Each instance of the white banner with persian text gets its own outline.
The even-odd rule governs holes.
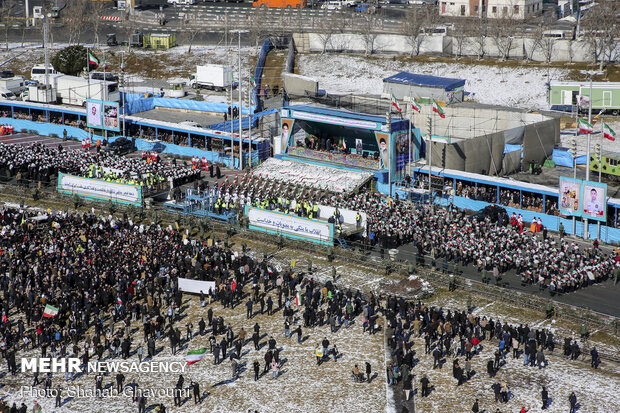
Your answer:
[[[140,205],[142,201],[141,186],[135,185],[112,182],[69,175],[60,173],[58,180],[58,191],[69,194],[75,194],[86,197]]]
[[[247,214],[250,226],[254,226],[278,233],[282,233],[307,238],[324,242],[332,240],[333,234],[332,224],[298,217],[251,207],[247,207]]]

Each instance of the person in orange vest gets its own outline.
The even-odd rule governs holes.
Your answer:
[[[97,153],[99,153],[101,149],[101,140],[99,139],[97,139],[96,144],[96,149]]]

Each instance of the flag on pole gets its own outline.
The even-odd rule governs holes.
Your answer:
[[[117,297],[117,303],[121,305],[123,304],[123,303],[120,297]]]
[[[44,310],[43,317],[53,317],[57,315],[59,311],[60,310],[56,307],[47,304]]]
[[[604,121],[603,124],[603,134],[605,138],[611,140],[611,141],[615,141],[616,132],[607,124]]]
[[[398,103],[398,102],[393,93],[391,96],[391,105],[399,112],[403,111],[402,110],[402,109]]]
[[[580,119],[578,121],[578,133],[585,134],[589,134],[593,133],[593,125],[584,120]]]
[[[205,355],[207,351],[207,349],[206,348],[202,348],[197,350],[192,350],[187,353],[186,360],[187,365],[190,365],[196,363],[202,359]]]
[[[436,112],[441,118],[445,118],[445,114],[443,110],[439,104],[433,99],[433,108],[432,106],[433,112]]]
[[[295,296],[295,302],[297,306],[300,306],[302,301],[301,297],[301,293],[299,292],[297,292]]]
[[[103,69],[105,70],[109,69],[108,68],[106,61],[105,55],[104,53],[103,60]]]
[[[250,83],[252,88],[256,88],[256,83],[254,75],[250,75]]]
[[[120,68],[121,72],[124,72],[125,70],[125,65],[124,60],[122,60]]]
[[[95,68],[99,66],[99,61],[89,50],[88,55],[88,61],[89,65],[94,65],[95,67]]]
[[[417,101],[415,97],[411,97],[410,100],[411,105],[412,109],[418,112],[421,112],[421,107]]]

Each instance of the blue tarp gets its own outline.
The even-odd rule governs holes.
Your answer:
[[[566,149],[561,148],[559,149],[553,149],[552,160],[555,164],[559,166],[563,166],[571,168],[573,167],[573,158],[570,152]],[[576,157],[576,161],[577,165],[585,165],[587,160],[587,156],[584,155]]]
[[[464,86],[466,81],[465,79],[461,79],[441,77],[431,75],[417,74],[406,72],[402,72],[383,79],[383,82],[399,83],[403,84],[421,86],[442,88],[446,91],[451,91]]]
[[[60,125],[48,123],[43,123],[27,120],[8,118],[1,117],[0,120],[0,124],[8,124],[12,125],[16,133],[21,132],[21,130],[34,131],[39,135],[48,136],[54,134],[59,137],[63,137],[63,131],[67,129],[67,134],[70,139],[75,139],[79,141],[88,138],[88,131],[78,128],[64,125]],[[103,140],[103,137],[96,135],[92,135],[95,141],[99,138]]]
[[[197,101],[193,100],[156,97],[144,98],[139,99],[135,99],[126,103],[127,113],[129,115],[154,109],[156,107],[170,108],[177,109],[197,111],[217,113],[226,113],[229,107],[226,103]],[[248,108],[242,105],[242,115],[248,115]],[[238,105],[233,105],[234,107],[238,107]]]
[[[516,151],[522,150],[523,149],[522,145],[506,144],[505,145],[504,152],[503,152],[504,154],[509,153]]]

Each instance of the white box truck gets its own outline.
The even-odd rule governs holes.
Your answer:
[[[0,89],[8,90],[12,92],[16,95],[20,95],[25,88],[25,78],[20,76],[17,76],[9,78],[0,78]]]
[[[103,100],[116,102],[120,102],[120,93],[118,87],[118,83],[114,82],[90,79],[90,81],[81,77],[62,75],[54,75],[50,77],[50,82],[56,91],[59,103],[80,106],[85,106],[87,99]]]
[[[198,65],[196,68],[196,73],[191,75],[188,83],[190,87],[195,88],[207,88],[207,89],[223,91],[232,87],[233,81],[232,77],[233,72],[231,67],[217,64],[208,64],[206,65]]]
[[[56,103],[57,99],[56,90],[52,87],[46,87],[46,85],[40,85],[29,85],[27,89],[22,93],[22,100],[27,101],[43,103]]]

